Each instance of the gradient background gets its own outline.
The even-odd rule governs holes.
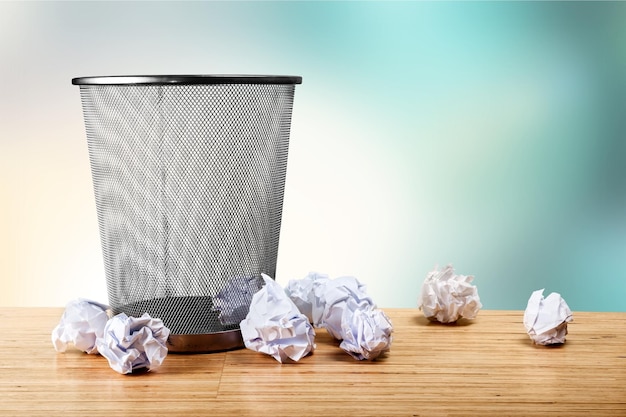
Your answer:
[[[626,311],[626,3],[462,2],[160,2],[118,3],[77,2],[1,3],[0,13],[0,306],[61,306],[76,296],[107,301],[105,280],[78,87],[70,85],[71,77],[120,74],[217,73],[302,75],[304,81],[296,90],[277,279],[281,284],[314,270],[335,276],[352,274],[368,285],[368,292],[381,307],[415,307],[423,277],[437,264],[453,263],[458,273],[474,276],[485,309],[523,309],[534,289],[560,292],[573,310]]]

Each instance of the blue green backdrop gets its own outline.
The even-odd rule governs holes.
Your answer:
[[[312,270],[336,275],[355,275],[368,285],[369,292],[381,307],[414,307],[422,280],[434,266],[452,263],[460,274],[474,275],[485,309],[523,309],[533,289],[560,292],[573,310],[626,311],[626,2],[305,2],[56,2],[0,3],[0,273],[4,278],[0,305],[60,305],[78,296],[107,300],[78,90],[69,84],[71,77],[93,75],[191,73],[299,74],[304,78],[296,93],[277,280],[283,284]]]

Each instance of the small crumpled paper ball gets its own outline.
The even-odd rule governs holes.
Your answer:
[[[392,341],[392,336],[393,328],[390,320],[382,310],[378,309],[364,308],[366,309],[357,308],[353,310],[354,305],[348,302],[348,308],[344,312],[342,319],[342,340],[340,347],[354,358],[358,360],[372,360],[376,358],[380,355],[389,351]]]
[[[97,354],[98,350],[96,344],[97,339],[103,336],[105,326],[109,318],[108,312],[111,307],[93,301],[81,298],[73,300],[68,303],[59,323],[53,330],[51,337],[55,350],[59,352],[65,352],[67,348],[71,343],[75,348],[90,354]]]
[[[565,343],[567,332],[567,323],[573,321],[573,316],[569,307],[560,294],[554,292],[544,298],[543,295],[544,288],[533,292],[529,298],[523,321],[528,334],[535,344],[544,345],[562,344]]]
[[[235,277],[228,280],[223,289],[213,297],[214,308],[219,312],[218,318],[222,325],[231,325],[240,323],[246,316],[254,294],[262,288],[262,281],[255,277]]]
[[[356,278],[347,276],[334,279],[327,282],[322,286],[318,287],[317,296],[319,300],[318,305],[323,308],[314,310],[313,314],[315,327],[324,327],[331,336],[338,340],[343,340],[343,316],[346,311],[353,312],[357,310],[373,309],[377,307],[372,298],[366,294],[365,285],[361,284]]]
[[[280,285],[268,276],[263,274],[265,286],[254,295],[247,316],[240,324],[241,333],[245,346],[249,349],[269,355],[282,363],[290,360],[297,361],[315,350],[314,340],[315,332],[307,317],[299,311]]]
[[[296,279],[290,280],[285,288],[285,292],[298,308],[300,312],[306,316],[312,324],[313,322],[313,305],[316,304],[315,290],[318,286],[323,285],[329,280],[328,275],[311,272],[303,279]]]
[[[345,276],[330,280],[317,281],[311,288],[313,294],[308,294],[311,301],[313,323],[315,327],[325,328],[332,337],[341,341],[340,347],[354,358],[358,360],[371,360],[390,350],[392,327],[390,320],[382,311],[377,309],[373,299],[366,294],[366,286],[355,277]]]
[[[428,274],[423,284],[421,293],[418,299],[418,308],[422,309],[425,317],[432,321],[437,321],[443,323],[452,323],[463,317],[469,319],[475,318],[482,305],[479,298],[476,286],[472,285],[473,276],[455,275],[452,265],[448,265],[440,271],[436,268]]]
[[[109,320],[105,327],[103,337],[97,343],[99,353],[107,359],[111,368],[122,374],[128,374],[138,370],[153,370],[161,365],[168,352],[166,343],[171,331],[163,323],[161,319],[153,319],[146,313],[139,318],[130,317],[122,312]]]

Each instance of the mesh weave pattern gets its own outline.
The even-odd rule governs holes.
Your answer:
[[[211,333],[227,329],[218,319],[211,300],[234,278],[259,278],[262,272],[274,277],[278,246],[294,89],[293,85],[228,84],[224,85],[80,85],[107,282],[109,302],[115,311],[138,317],[145,312],[161,318],[174,334],[194,334]]]

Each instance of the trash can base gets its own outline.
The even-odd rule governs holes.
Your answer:
[[[245,348],[240,329],[208,334],[184,334],[170,335],[167,342],[168,351],[172,353],[210,353]]]

